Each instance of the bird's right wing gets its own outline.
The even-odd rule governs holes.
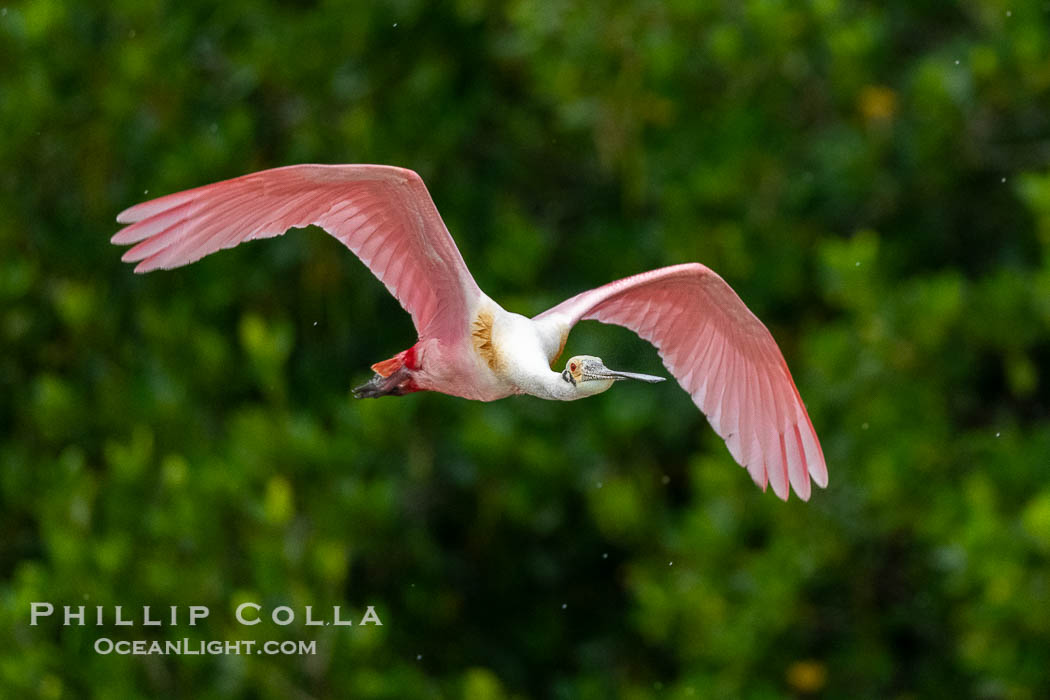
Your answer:
[[[271,169],[161,197],[132,207],[119,214],[117,222],[130,224],[112,237],[113,244],[137,244],[123,254],[123,261],[138,262],[135,272],[178,267],[245,241],[282,235],[290,228],[317,225],[342,242],[364,262],[411,315],[420,337],[454,338],[466,335],[470,309],[481,294],[444,224],[421,178],[411,170],[388,166],[364,165],[298,165]]]
[[[703,265],[693,263],[662,268],[620,280],[575,296],[536,317],[536,321],[567,329],[580,320],[592,319],[629,328],[656,346],[665,365],[709,420],[715,431],[724,439],[734,459],[748,470],[755,483],[764,489],[769,481],[778,497],[787,500],[790,485],[804,501],[810,496],[810,477],[821,487],[827,486],[827,471],[823,453],[807,412],[780,351],[768,330],[721,277]]]

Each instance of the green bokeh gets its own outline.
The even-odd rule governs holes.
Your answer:
[[[676,698],[809,696],[1039,698],[1050,694],[1050,10],[1042,0],[938,2],[487,2],[64,2],[40,0],[0,5],[0,562],[0,697]],[[486,405],[434,394],[355,402],[348,389],[369,377],[368,367],[413,343],[411,320],[348,252],[316,229],[238,248],[177,271],[135,276],[109,241],[118,211],[143,199],[263,168],[300,162],[397,164],[420,171],[481,287],[510,309],[531,315],[582,289],[656,266],[698,260],[724,275],[779,340],[825,447],[831,484],[805,504],[758,491],[677,386],[622,386],[590,400],[558,405],[523,396]],[[29,626],[30,602],[96,606],[210,606],[211,616],[198,627]],[[303,656],[117,656],[91,650],[100,633],[119,639],[317,640],[318,654]],[[660,373],[656,352],[625,330],[584,324],[570,338],[568,353],[599,353],[614,367]],[[242,601],[296,609],[296,624],[242,627],[232,613]],[[353,627],[305,627],[302,611],[340,605]],[[355,625],[372,604],[384,626]]]

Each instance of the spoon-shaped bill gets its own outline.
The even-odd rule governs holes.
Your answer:
[[[651,383],[656,383],[665,381],[664,377],[655,376],[646,374],[613,370],[602,365],[597,367],[591,366],[584,366],[583,373],[586,378],[622,380],[625,379],[631,379]]]

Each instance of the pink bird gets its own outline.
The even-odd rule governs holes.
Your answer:
[[[776,495],[787,501],[790,486],[804,501],[811,495],[810,477],[823,488],[828,478],[821,446],[781,353],[770,333],[723,279],[700,263],[680,264],[638,274],[581,293],[532,318],[507,311],[480,290],[444,224],[421,178],[412,170],[380,165],[298,165],[272,169],[161,197],[126,209],[116,220],[129,225],[111,237],[114,244],[135,244],[121,259],[138,263],[135,272],[174,268],[248,240],[275,237],[290,229],[318,225],[357,255],[411,315],[419,338],[413,346],[373,366],[374,378],[353,392],[359,398],[433,391],[486,402],[521,393],[563,402],[599,394],[623,379],[657,383],[664,378],[609,369],[598,356],[572,356],[560,372],[552,368],[563,351],[570,330],[582,319],[626,326],[656,347],[665,365],[725,441],[731,454],[763,490],[770,482]]]

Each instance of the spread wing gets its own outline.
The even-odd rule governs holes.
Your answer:
[[[372,165],[297,165],[267,170],[154,199],[129,208],[117,217],[118,222],[130,224],[112,237],[113,244],[136,244],[122,255],[123,261],[138,262],[135,272],[172,268],[191,263],[213,252],[250,240],[279,236],[292,227],[319,226],[354,252],[409,312],[421,337],[453,338],[465,336],[469,310],[481,294],[419,176],[409,169]]]
[[[790,485],[804,501],[810,496],[810,476],[821,488],[827,485],[827,469],[820,444],[782,355],[770,333],[723,279],[703,265],[693,263],[662,268],[616,281],[571,298],[535,318],[567,329],[580,320],[592,319],[629,328],[656,346],[664,363],[726,443],[731,454],[763,490],[771,482],[775,494],[786,501]]]

